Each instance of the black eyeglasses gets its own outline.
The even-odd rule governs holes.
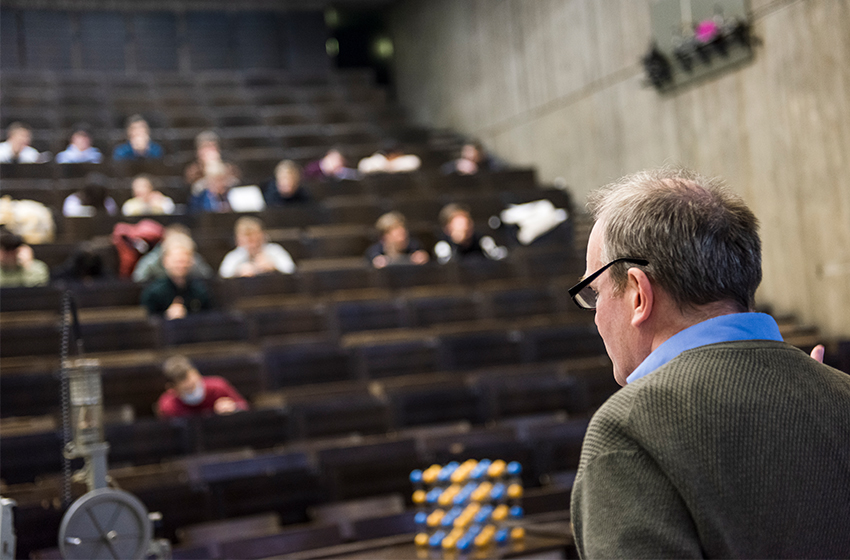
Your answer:
[[[606,270],[613,265],[620,262],[626,262],[644,266],[648,265],[650,261],[640,258],[622,257],[614,260],[605,265],[569,289],[569,294],[579,308],[592,310],[596,309],[597,297],[597,292],[589,285]]]

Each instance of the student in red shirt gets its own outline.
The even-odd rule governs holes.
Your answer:
[[[161,417],[181,417],[199,414],[228,414],[249,409],[247,402],[226,379],[216,376],[203,377],[185,356],[177,355],[165,361],[163,368],[167,389],[159,399],[157,405],[157,414]]]

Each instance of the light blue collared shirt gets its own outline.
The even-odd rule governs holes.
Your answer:
[[[748,340],[768,340],[779,341],[783,340],[775,320],[769,315],[761,313],[733,313],[712,318],[682,330],[665,341],[648,356],[626,379],[628,384],[649,374],[667,363],[684,351],[714,343]]]

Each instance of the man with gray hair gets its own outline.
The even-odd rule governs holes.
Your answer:
[[[595,220],[588,243],[586,276],[569,293],[580,307],[595,310],[595,321],[614,366],[614,377],[623,387],[596,412],[588,428],[572,496],[571,512],[577,548],[581,557],[754,557],[758,558],[847,557],[850,545],[850,376],[822,364],[784,342],[772,317],[752,311],[755,291],[761,281],[761,249],[757,220],[741,199],[719,183],[683,170],[663,169],[631,175],[592,194],[588,203]]]

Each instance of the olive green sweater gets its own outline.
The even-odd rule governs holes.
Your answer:
[[[583,558],[691,557],[818,558],[850,557],[850,376],[814,361],[807,354],[782,342],[744,341],[712,344],[684,352],[662,367],[616,392],[594,415],[585,438],[578,474],[573,489],[571,511],[578,551]]]

